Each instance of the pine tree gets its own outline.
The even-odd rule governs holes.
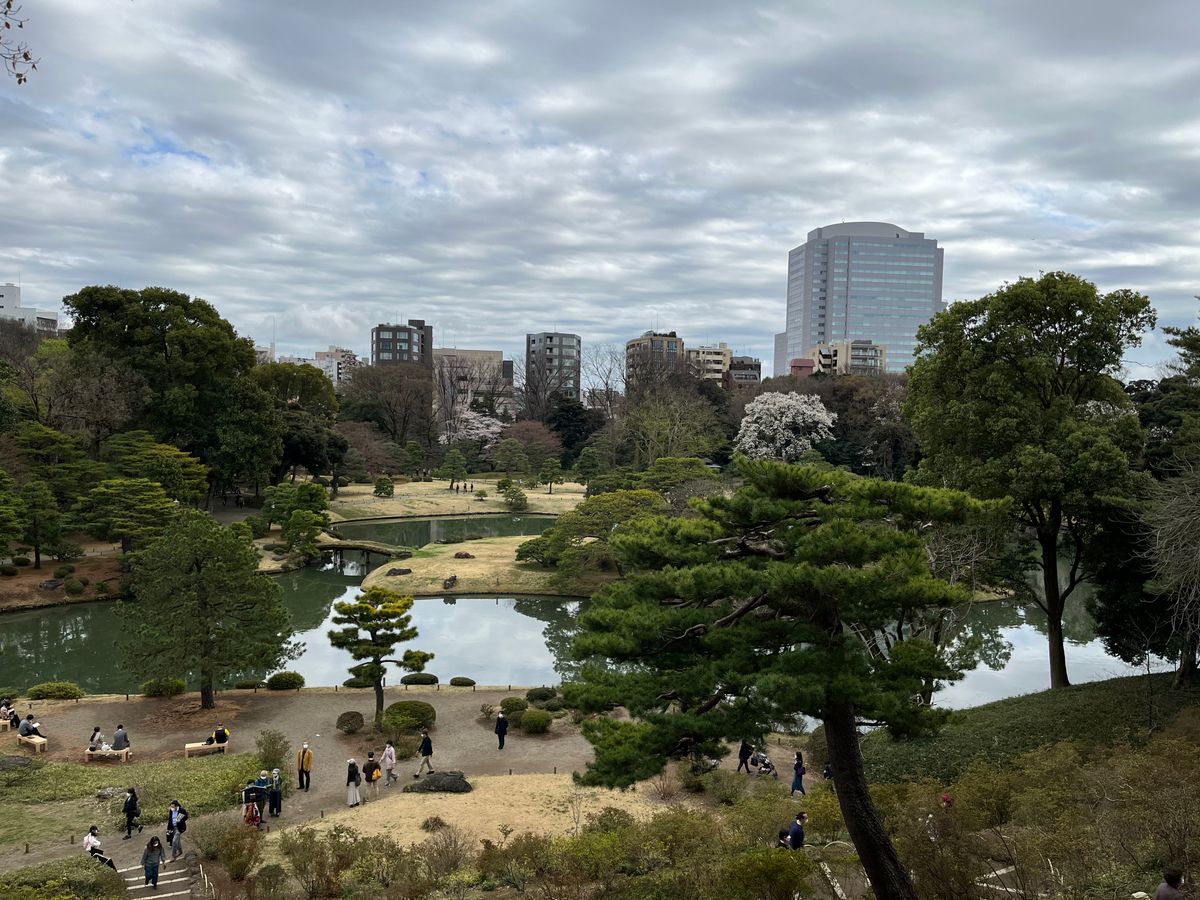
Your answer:
[[[585,447],[581,452],[575,466],[576,479],[582,484],[587,485],[591,479],[600,473],[602,467],[598,452],[592,447]]]
[[[543,464],[539,473],[539,480],[549,486],[549,493],[553,494],[553,487],[555,483],[562,484],[564,481],[564,477],[561,462],[555,458],[549,458]]]
[[[667,758],[724,755],[724,742],[761,734],[806,714],[823,721],[839,802],[851,836],[878,897],[915,898],[909,875],[895,852],[867,787],[857,729],[864,722],[883,724],[895,733],[909,734],[937,726],[939,714],[914,701],[927,679],[944,680],[958,676],[930,643],[907,636],[903,625],[914,611],[966,602],[967,592],[931,576],[919,531],[930,523],[963,521],[979,507],[963,494],[772,462],[737,460],[746,484],[731,496],[715,496],[698,505],[699,518],[641,519],[636,530],[617,531],[610,540],[630,574],[597,594],[582,617],[575,655],[587,661],[581,682],[566,687],[570,703],[598,712],[613,702],[630,709],[631,722],[602,717],[584,725],[597,754],[581,781],[622,787],[659,772]],[[877,635],[892,633],[891,651],[881,655]]]
[[[457,449],[451,449],[446,454],[441,465],[437,471],[438,477],[450,479],[449,489],[453,489],[456,483],[463,480],[467,477],[466,460],[462,453]]]
[[[55,496],[47,483],[40,480],[33,480],[20,487],[18,494],[24,506],[24,539],[32,546],[34,553],[34,568],[41,568],[41,555],[43,547],[54,544],[59,540],[62,530],[62,518]]]

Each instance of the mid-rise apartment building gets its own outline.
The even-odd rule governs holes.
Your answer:
[[[371,365],[418,364],[431,369],[433,364],[433,327],[421,319],[409,319],[407,324],[379,324],[371,330]]]
[[[761,381],[761,361],[757,358],[746,356],[733,356],[721,382],[728,389],[757,386]]]
[[[316,352],[314,363],[329,379],[333,384],[337,385],[349,380],[351,374],[355,368],[362,364],[355,352],[346,348],[330,345],[327,350]]]
[[[55,337],[58,332],[58,321],[57,314],[21,305],[21,287],[11,283],[2,283],[0,287],[0,319],[20,321],[44,337]]]
[[[685,372],[687,368],[687,360],[685,342],[675,332],[647,331],[638,337],[627,341],[625,347],[626,381],[630,384],[649,378],[657,377],[674,372]]]
[[[812,348],[804,355],[813,361],[813,374],[876,376],[884,374],[887,370],[887,348],[867,340],[853,340],[819,344]]]
[[[781,360],[777,343],[775,370],[779,372],[815,345],[868,339],[886,348],[887,364],[899,371],[912,364],[918,328],[943,309],[942,294],[943,251],[934,240],[886,222],[852,222],[828,226],[810,231],[806,242],[789,252],[787,293],[786,342]]]
[[[580,336],[576,334],[552,332],[526,334],[525,380],[524,390],[530,399],[540,398],[539,403],[555,395],[565,395],[580,401],[582,394],[582,344]]]
[[[723,382],[725,375],[729,369],[732,356],[732,352],[726,343],[722,342],[714,346],[702,345],[687,348],[685,353],[689,370],[694,376],[702,379]]]

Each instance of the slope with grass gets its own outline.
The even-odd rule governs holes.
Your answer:
[[[503,474],[489,473],[469,476],[468,480],[478,489],[487,490],[488,497],[478,501],[472,493],[448,491],[448,481],[397,483],[393,497],[374,497],[372,485],[351,485],[340,489],[337,498],[331,498],[331,513],[334,521],[381,517],[412,517],[450,515],[472,515],[509,512],[495,483]],[[525,489],[529,504],[524,514],[559,514],[574,508],[584,497],[585,487],[574,482],[554,486],[554,493],[550,494],[545,487]]]
[[[1151,729],[1167,726],[1181,710],[1200,705],[1200,691],[1172,690],[1170,673],[1151,676],[1131,676],[1019,696],[955,712],[938,736],[895,742],[882,732],[871,733],[862,743],[868,777],[874,782],[898,782],[933,778],[945,784],[955,779],[977,755],[1002,766],[1031,750],[1062,741],[1076,742],[1083,748],[1107,748],[1124,739],[1136,741]]]

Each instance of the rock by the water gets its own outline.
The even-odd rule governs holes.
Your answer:
[[[412,552],[407,550],[402,550],[404,551],[399,551],[393,554],[391,558],[398,560],[404,560],[412,558],[413,554]]]
[[[397,567],[388,570],[386,574],[388,576],[398,576],[411,574],[412,572],[411,568]]]
[[[475,558],[474,554],[464,551],[459,551],[454,554],[454,559],[473,559]]]
[[[427,775],[423,779],[407,785],[403,788],[403,792],[415,792],[419,793],[432,792],[466,793],[472,791],[472,787],[461,771],[436,771]]]
[[[272,558],[275,561],[285,561],[288,557],[284,554],[279,553],[275,553]]]

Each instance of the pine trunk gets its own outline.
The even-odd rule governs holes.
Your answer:
[[[828,757],[834,768],[834,784],[843,816],[863,868],[869,878],[876,897],[891,900],[918,900],[915,888],[888,835],[878,810],[871,797],[859,745],[854,706],[850,703],[838,703],[827,706],[824,719]]]
[[[202,709],[215,709],[215,693],[213,685],[213,675],[211,671],[202,668],[201,673],[200,693],[201,695],[201,705]]]
[[[377,678],[374,683],[375,707],[374,728],[376,732],[382,732],[382,716],[384,708],[384,687],[382,678]]]
[[[1194,687],[1200,682],[1200,671],[1197,664],[1197,656],[1200,651],[1200,634],[1192,632],[1187,635],[1181,652],[1179,664],[1172,686],[1177,689],[1186,689]]]

